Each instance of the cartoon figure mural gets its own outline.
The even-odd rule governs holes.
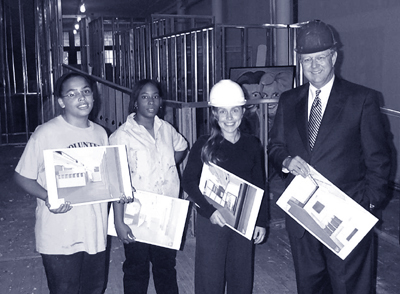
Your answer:
[[[287,67],[239,68],[231,68],[230,73],[230,78],[242,86],[245,94],[246,100],[257,99],[268,99],[279,98],[282,92],[292,89],[294,77],[294,66],[289,66]],[[248,105],[247,111],[245,112],[240,130],[260,137],[260,108],[263,104],[254,104],[252,105]],[[267,103],[268,127],[269,131],[272,127],[278,103]]]

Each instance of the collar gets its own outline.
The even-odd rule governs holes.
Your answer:
[[[146,130],[147,133],[147,131],[143,126],[137,123],[135,119],[136,113],[132,113],[128,116],[127,121],[127,123],[125,127],[127,129],[132,129],[133,126],[134,128],[135,129]],[[154,119],[154,133],[157,134],[157,133],[160,128],[162,124],[162,122],[160,118],[156,115]]]

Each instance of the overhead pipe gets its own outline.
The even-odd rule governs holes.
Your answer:
[[[274,48],[275,52],[275,66],[284,66],[289,65],[290,58],[289,45],[289,26],[288,29],[276,29],[276,39]],[[272,0],[271,4],[272,6],[272,17],[273,23],[278,24],[291,24],[293,20],[293,0]]]
[[[222,0],[212,0],[212,14],[215,18],[215,22],[216,24],[220,24],[223,23],[223,7]]]

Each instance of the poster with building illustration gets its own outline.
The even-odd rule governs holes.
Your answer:
[[[51,208],[55,209],[67,201],[71,203],[72,206],[119,200],[123,193],[126,197],[132,197],[132,192],[125,145],[116,145],[114,146],[106,146],[78,148],[53,149],[44,151],[44,160],[48,195]]]
[[[159,246],[171,249],[180,250],[184,230],[187,219],[189,206],[189,201],[187,200],[176,198],[138,190],[134,194],[134,202],[125,204],[124,223],[130,227],[135,238],[135,241]],[[109,215],[108,234],[112,236],[118,236],[114,224],[114,212],[112,207]]]
[[[377,223],[378,219],[343,192],[324,177],[309,165],[310,171],[310,175],[304,179],[302,176],[296,176],[277,201],[277,205],[280,207],[302,226],[311,234],[337,255],[344,260],[371,229]]]
[[[204,164],[199,185],[200,190],[209,202],[221,212],[227,222],[227,226],[234,230],[248,239],[251,240],[261,204],[264,191],[256,186],[223,169],[212,163],[208,164]]]

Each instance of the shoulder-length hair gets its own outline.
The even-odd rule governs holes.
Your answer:
[[[209,163],[211,162],[215,164],[218,162],[223,160],[222,155],[219,151],[221,143],[225,140],[221,129],[218,123],[217,114],[218,107],[211,107],[210,123],[211,131],[210,137],[202,148],[201,155],[201,159],[203,163]]]

